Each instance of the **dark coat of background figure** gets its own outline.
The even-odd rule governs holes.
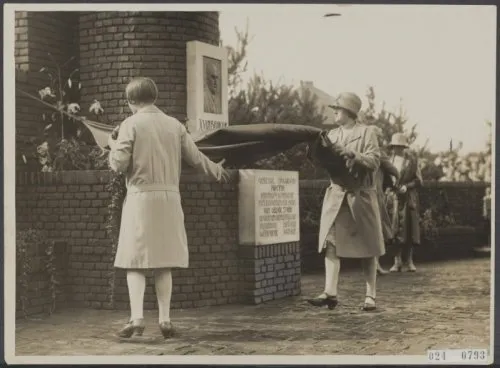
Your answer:
[[[394,188],[393,176],[397,180],[399,179],[399,175],[398,171],[394,165],[392,165],[390,158],[381,152],[380,165],[375,177],[376,181],[380,213],[384,240],[386,243],[393,239],[394,235],[392,227],[392,222],[387,207],[386,190]]]
[[[396,195],[396,199],[389,207],[391,213],[392,227],[396,240],[401,244],[410,244],[417,245],[421,243],[420,230],[419,199],[418,188],[422,186],[423,181],[416,154],[410,150],[406,150],[401,172],[395,187],[405,185],[407,189],[406,193]],[[392,162],[395,156],[391,156]]]

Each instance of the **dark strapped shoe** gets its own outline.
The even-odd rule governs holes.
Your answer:
[[[164,338],[166,339],[170,338],[174,336],[176,332],[171,322],[161,322],[159,325],[160,330]]]
[[[368,303],[365,302],[362,308],[363,311],[372,311],[376,310],[376,306],[374,302],[374,304]],[[375,302],[375,298],[367,295],[366,298],[370,298],[371,299]]]
[[[308,303],[314,306],[319,307],[327,306],[329,310],[333,310],[338,304],[338,300],[336,296],[330,296],[325,293],[324,293],[319,296],[315,298],[309,299],[308,298]]]
[[[133,336],[131,335],[142,336],[145,329],[144,319],[139,319],[134,321],[130,321],[119,331],[118,331],[116,335],[121,338],[129,338]]]

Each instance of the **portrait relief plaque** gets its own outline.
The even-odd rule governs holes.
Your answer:
[[[188,130],[193,134],[199,134],[224,127],[228,126],[228,83],[227,60],[227,50],[222,47],[218,47],[198,41],[191,41],[187,43],[187,104]]]

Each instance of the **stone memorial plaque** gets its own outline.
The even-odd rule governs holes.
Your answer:
[[[195,134],[199,134],[224,127],[228,126],[228,71],[227,52],[226,48],[218,47],[198,41],[189,41],[187,45],[187,126],[190,133]]]
[[[298,172],[290,171],[256,170],[239,170],[240,175],[239,194],[239,241],[241,245],[264,245],[300,241],[299,195],[299,183]]]

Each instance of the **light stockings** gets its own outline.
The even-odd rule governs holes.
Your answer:
[[[376,298],[376,287],[377,265],[377,260],[376,256],[371,258],[367,258],[362,260],[362,266],[366,284],[366,295],[374,299]]]
[[[340,260],[337,256],[333,245],[329,244],[326,249],[325,260],[325,288],[324,292],[330,296],[337,296],[338,288],[339,277],[340,265]]]
[[[132,270],[127,270],[127,283],[128,287],[130,304],[131,312],[131,321],[143,319],[143,305],[146,282],[146,276],[144,272]]]
[[[403,249],[406,256],[406,264],[413,264],[413,245],[405,244],[401,245],[396,254],[394,259],[395,265],[400,266],[403,264]]]
[[[159,323],[166,322],[170,322],[170,307],[172,292],[172,274],[170,269],[156,269],[155,272],[155,288],[158,302],[159,312]]]

